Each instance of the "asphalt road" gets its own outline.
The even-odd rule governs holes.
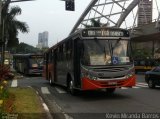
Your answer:
[[[58,86],[50,86],[48,81],[47,81],[41,77],[24,77],[20,79],[17,80],[17,85],[23,87],[30,86],[32,87],[39,92],[39,94],[47,105],[54,119],[64,118],[69,119],[96,119],[117,118],[139,118],[137,117],[143,118],[147,118],[149,119],[153,117],[153,116],[158,119],[160,116],[159,114],[150,115],[147,113],[160,113],[160,86],[155,89],[149,89],[147,85],[144,80],[144,75],[142,72],[141,74],[137,74],[137,82],[136,86],[132,88],[128,88],[116,89],[115,93],[112,95],[107,95],[105,91],[89,91],[81,93],[80,92],[78,96],[73,96],[68,93],[65,88]]]

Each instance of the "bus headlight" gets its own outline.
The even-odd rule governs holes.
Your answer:
[[[90,77],[91,80],[97,80],[98,78],[94,76]]]
[[[81,77],[85,77],[90,79],[91,80],[97,80],[99,78],[97,77],[92,75],[87,72],[84,73],[83,71],[81,74]]]
[[[133,76],[135,74],[134,69],[133,69],[129,71],[126,77],[129,78]]]

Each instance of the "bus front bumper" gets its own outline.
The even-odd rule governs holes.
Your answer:
[[[127,79],[119,80],[106,80],[100,81],[96,80],[92,80],[88,78],[85,78],[87,77],[82,78],[82,90],[94,90],[98,89],[111,88],[117,88],[126,87],[130,87],[135,86],[136,82],[136,77],[134,74],[133,76]]]

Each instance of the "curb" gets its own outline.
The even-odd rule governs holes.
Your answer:
[[[43,102],[44,100],[49,107],[51,103],[54,107],[51,109],[50,110],[51,113],[50,113],[53,119],[73,119],[73,117],[72,117],[63,111],[61,107],[57,104],[55,100],[49,101],[51,100],[46,99],[49,97],[45,97],[47,96],[42,94],[44,93],[39,92],[39,95],[41,95],[41,97],[43,100]]]
[[[39,94],[37,90],[36,91],[36,92],[40,99],[42,103],[42,105],[46,113],[47,117],[47,119],[53,119],[53,118],[50,112],[48,107],[45,103],[42,98]],[[32,87],[31,86],[31,88],[32,88]],[[35,90],[35,89],[34,88],[34,90]]]

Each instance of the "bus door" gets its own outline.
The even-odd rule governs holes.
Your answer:
[[[67,77],[67,74],[69,70],[68,68],[68,64],[67,53],[67,42],[66,42],[60,47],[62,47],[62,51],[61,56],[62,54],[62,58],[61,69],[62,67],[61,72],[61,78],[62,80],[61,79],[62,84],[66,85],[67,80],[66,82]]]
[[[74,83],[76,87],[80,87],[80,81],[81,83],[80,78],[80,50],[82,47],[81,46],[81,42],[80,44],[81,40],[78,38],[74,40],[74,54],[73,58],[74,56],[73,60],[74,58],[73,64],[74,62],[73,66],[74,64]]]
[[[66,77],[67,76],[62,75],[64,74],[64,69],[65,71],[64,66],[63,52],[63,47],[62,46],[64,45],[62,45],[58,47],[56,55],[57,55],[56,62],[55,61],[56,67],[55,65],[56,75],[57,83],[64,85],[65,85],[64,82],[64,81]]]
[[[54,54],[53,59],[53,71],[54,77],[54,81],[57,82],[57,49],[53,51],[55,52],[52,54]]]
[[[48,74],[48,56],[49,58],[48,53],[45,53],[44,56],[44,68],[43,66],[44,70],[43,68],[44,72],[44,74],[43,74],[45,78],[46,76],[47,81],[49,79],[48,76],[47,72]]]

